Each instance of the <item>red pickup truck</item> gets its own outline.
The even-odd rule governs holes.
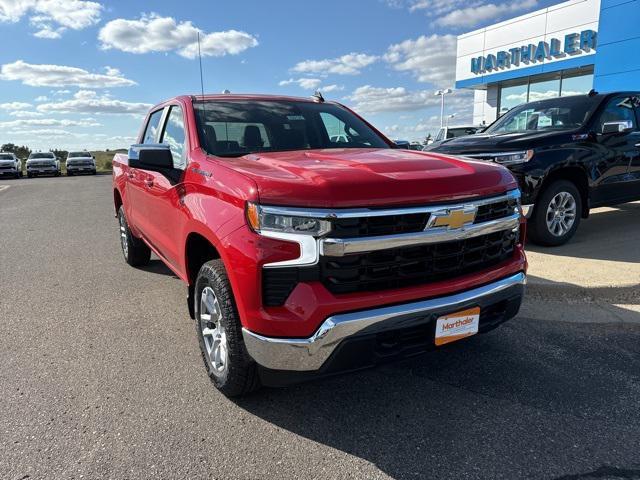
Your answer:
[[[273,385],[367,367],[386,360],[415,354],[492,328],[516,315],[523,296],[527,264],[523,248],[524,231],[518,186],[509,171],[501,166],[437,154],[399,149],[364,119],[338,103],[326,102],[320,95],[310,99],[271,96],[222,94],[176,97],[153,108],[146,118],[137,142],[127,154],[116,154],[113,164],[113,192],[124,258],[132,267],[147,264],[153,251],[188,287],[188,306],[196,328],[206,368],[215,386],[228,396],[241,395],[263,385]]]

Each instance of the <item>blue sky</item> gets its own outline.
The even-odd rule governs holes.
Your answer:
[[[196,0],[168,1],[0,0],[0,70],[0,143],[25,143],[37,149],[113,148],[127,147],[139,129],[141,117],[149,105],[178,94],[200,92],[200,80],[194,42],[197,30],[201,32],[205,89],[210,92],[222,91],[289,94],[307,96],[319,87],[327,98],[336,99],[356,109],[393,138],[420,139],[439,125],[439,108],[433,90],[453,86],[456,35],[556,3],[543,0],[517,0],[503,3],[486,0],[327,0],[321,3],[290,0],[236,0],[232,2]],[[469,91],[458,91],[451,97],[447,111],[456,114],[455,124],[470,120],[471,98]]]

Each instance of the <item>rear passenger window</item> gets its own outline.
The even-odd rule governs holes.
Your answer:
[[[172,106],[166,122],[165,129],[163,133],[161,143],[168,145],[172,153],[174,168],[179,169],[184,169],[186,165],[185,144],[185,131],[182,111],[179,106]]]
[[[163,109],[161,109],[151,114],[147,125],[142,143],[147,144],[156,143],[159,129],[160,125],[160,121],[162,117]]]

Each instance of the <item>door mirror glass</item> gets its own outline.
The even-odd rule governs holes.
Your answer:
[[[618,133],[628,131],[633,129],[632,122],[628,121],[614,121],[612,122],[607,122],[603,123],[602,127],[602,131],[601,133],[605,135],[608,134]]]
[[[137,145],[132,145],[128,155],[130,167],[145,170],[162,172],[168,170],[173,169],[173,158],[169,146],[164,144],[139,144]]]

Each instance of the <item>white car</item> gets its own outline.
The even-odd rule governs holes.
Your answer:
[[[22,167],[22,162],[14,153],[8,152],[0,152],[0,177],[8,176],[12,176],[17,179],[23,176]]]
[[[440,145],[454,138],[476,134],[480,130],[484,127],[469,125],[467,126],[449,126],[441,127],[438,133],[434,139],[425,149],[425,152]]]
[[[79,173],[96,174],[96,164],[95,159],[92,154],[86,151],[82,151],[80,152],[69,152],[66,161],[67,176],[71,176]]]
[[[32,152],[29,156],[26,163],[27,173],[27,177],[31,178],[40,175],[49,175],[60,176],[61,172],[59,161],[53,152]]]

